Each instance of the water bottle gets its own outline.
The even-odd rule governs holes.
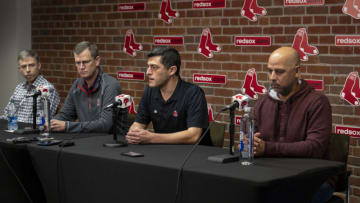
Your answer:
[[[14,131],[18,129],[18,119],[16,115],[16,110],[14,102],[11,100],[9,105],[8,112],[8,130],[10,131]]]
[[[51,114],[50,107],[50,103],[48,99],[46,98],[42,98],[43,105],[44,121],[44,125],[47,120],[48,124],[48,130],[44,131],[43,130],[42,136],[48,136],[50,135],[49,130],[51,127],[50,124],[51,117],[50,112]]]
[[[244,165],[249,165],[253,164],[254,160],[253,145],[254,125],[254,121],[252,117],[251,118],[247,112],[241,119],[240,126],[240,135],[239,139],[240,145],[239,149],[240,155],[239,159],[241,164]]]

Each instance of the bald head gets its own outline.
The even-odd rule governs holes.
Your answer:
[[[275,50],[270,56],[268,61],[269,79],[271,83],[272,88],[279,94],[281,100],[286,100],[298,90],[298,81],[300,78],[300,73],[299,69],[300,63],[300,57],[297,51],[290,47],[282,47]]]
[[[271,56],[270,54],[269,62],[271,59],[275,59],[277,61],[281,62],[283,65],[288,66],[296,66],[300,65],[300,57],[298,53],[294,48],[290,47],[281,47],[272,52]]]

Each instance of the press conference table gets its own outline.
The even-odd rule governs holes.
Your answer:
[[[191,149],[192,145],[132,145],[121,148],[106,148],[101,145],[112,141],[112,136],[94,136],[75,140],[75,146],[64,148],[60,151],[59,146],[51,146],[45,147],[34,144],[27,145],[33,165],[40,179],[48,203],[76,203],[85,202],[89,203],[136,202],[145,202],[168,203],[175,202],[175,198],[178,184],[179,170],[186,155]],[[340,168],[344,167],[343,163],[314,159],[276,158],[257,158],[254,165],[248,166],[242,166],[239,162],[224,164],[213,163],[207,160],[208,156],[227,153],[226,149],[204,146],[198,146],[183,168],[177,201],[187,203],[199,202],[214,203],[224,202],[228,203],[251,202],[309,202],[317,189],[330,175],[334,175]],[[123,156],[120,154],[127,151],[140,152],[146,156],[135,158]]]
[[[4,131],[7,127],[7,120],[0,119],[0,202],[5,203],[30,203],[29,197],[34,203],[45,203],[46,199],[44,194],[42,185],[36,172],[33,167],[31,158],[27,149],[28,144],[14,144],[6,140],[9,139],[21,136],[29,138],[33,138],[39,136],[38,134],[22,135],[18,135]],[[70,139],[75,135],[61,133],[57,133],[53,136],[62,139]],[[77,135],[76,139],[93,136],[97,136],[100,134],[83,134]],[[19,123],[19,129],[31,126],[28,124]],[[26,192],[30,196],[26,197]]]

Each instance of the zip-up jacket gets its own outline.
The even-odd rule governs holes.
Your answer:
[[[265,141],[265,149],[264,156],[289,157],[302,157],[321,158],[326,159],[332,124],[332,118],[331,107],[327,97],[320,92],[316,92],[306,81],[301,80],[300,89],[285,102],[281,101],[273,95],[274,91],[271,91],[256,103],[254,111],[255,119],[255,132],[261,132],[261,138]]]
[[[83,79],[79,78],[74,82],[68,94],[60,112],[54,118],[59,120],[66,121],[65,132],[110,132],[113,126],[112,111],[103,109],[108,105],[114,103],[114,98],[122,92],[118,81],[105,73],[99,68],[99,73],[92,87],[88,89]],[[125,135],[128,130],[127,117],[127,109],[124,109],[119,112],[117,120],[117,128],[121,135]]]

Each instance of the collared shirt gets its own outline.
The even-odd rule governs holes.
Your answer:
[[[18,121],[26,123],[33,123],[32,107],[33,109],[33,97],[29,96],[32,95],[36,92],[36,88],[42,85],[50,87],[50,89],[55,89],[50,94],[49,98],[51,115],[55,115],[57,109],[60,102],[60,98],[58,93],[52,84],[45,79],[41,74],[36,79],[32,84],[28,84],[26,81],[21,83],[17,85],[12,96],[10,98],[9,102],[5,108],[2,118],[6,120],[9,112],[9,106],[11,101],[13,101],[15,106],[16,112],[17,118],[18,116]],[[43,104],[40,95],[37,99],[37,112],[43,109]],[[39,118],[37,118],[37,123],[40,123]]]
[[[172,133],[186,130],[191,127],[196,127],[206,129],[209,124],[206,99],[203,91],[199,86],[183,81],[180,78],[171,97],[166,101],[164,101],[159,88],[150,88],[148,85],[145,89],[139,105],[138,114],[137,112],[136,122],[141,123],[146,125],[152,122],[155,133]],[[201,144],[209,144],[211,143],[209,135],[207,135]]]

